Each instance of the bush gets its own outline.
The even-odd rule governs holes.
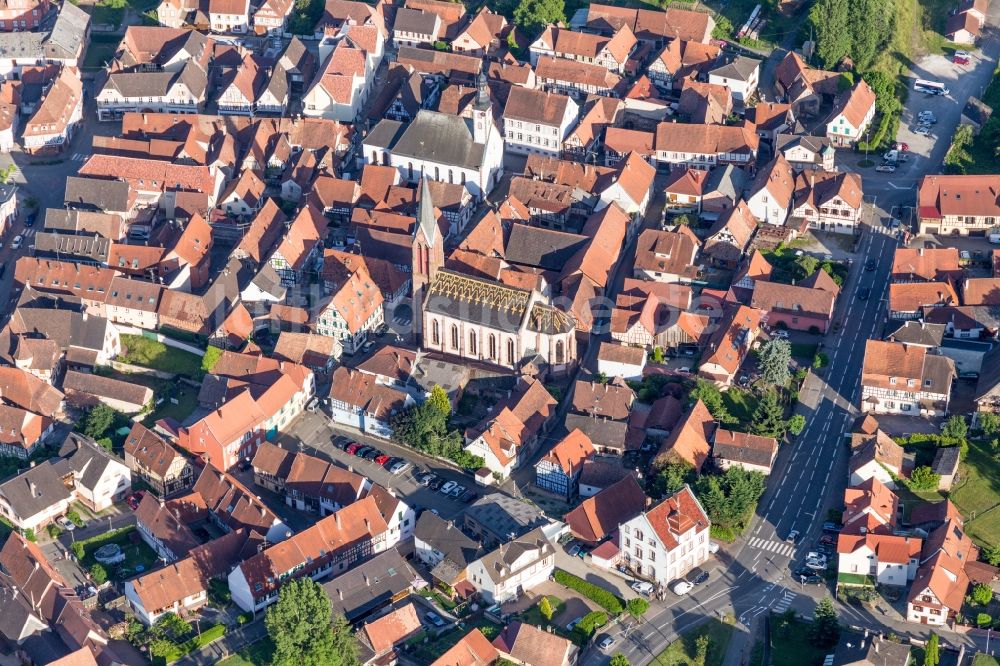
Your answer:
[[[46,528],[48,534],[51,538],[56,539],[63,533],[59,526],[54,523],[50,523]]]
[[[101,564],[95,563],[89,570],[90,575],[96,585],[100,586],[107,582],[108,576],[107,572]]]
[[[971,597],[974,602],[979,605],[984,606],[988,604],[992,601],[993,595],[992,589],[988,584],[978,583],[973,588]]]
[[[626,609],[630,615],[636,618],[642,617],[649,609],[649,602],[639,596],[635,598],[631,599],[626,603]]]
[[[608,618],[607,613],[596,611],[586,614],[573,629],[582,636],[585,640],[590,638],[594,634],[596,630],[608,623]]]
[[[984,627],[991,624],[992,620],[991,614],[983,613],[978,613],[976,620],[977,626]]]
[[[806,425],[805,417],[800,414],[795,414],[788,420],[787,425],[788,431],[793,435],[797,436],[803,431]]]
[[[71,550],[76,558],[78,560],[82,560],[85,554],[85,551],[83,543],[78,541],[71,543]]]
[[[819,369],[825,367],[829,364],[829,359],[828,355],[822,352],[818,352],[814,357],[812,365],[813,369]]]
[[[921,466],[914,469],[910,476],[909,487],[914,490],[936,490],[940,481],[940,475],[934,473],[930,467],[926,466]]]
[[[621,599],[607,590],[590,583],[579,577],[560,569],[556,569],[554,576],[556,582],[581,594],[614,615],[620,614],[624,609],[624,605]]]
[[[77,527],[82,527],[84,523],[79,513],[75,510],[70,510],[66,512],[65,517]]]
[[[34,530],[30,528],[23,530],[23,536],[26,540],[30,542],[34,542],[37,540],[36,535]]]

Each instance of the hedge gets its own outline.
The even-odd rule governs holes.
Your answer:
[[[575,591],[593,601],[612,614],[616,615],[621,613],[624,609],[624,603],[620,598],[610,592],[564,570],[556,569],[554,575],[554,580],[558,583]]]
[[[870,141],[866,142],[863,140],[857,142],[857,151],[862,152],[867,150],[872,151],[877,151],[894,140],[899,124],[899,112],[882,114],[878,125]]]
[[[221,624],[217,624],[201,632],[200,634],[173,646],[168,652],[157,656],[160,664],[170,664],[207,645],[210,643],[223,637],[226,631],[226,627]]]
[[[584,639],[589,640],[596,630],[608,623],[608,617],[606,613],[598,611],[594,611],[585,615],[574,628]]]

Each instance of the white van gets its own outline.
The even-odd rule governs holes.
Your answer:
[[[694,585],[684,580],[676,582],[671,589],[673,593],[679,596],[683,596],[689,592],[693,589]]]

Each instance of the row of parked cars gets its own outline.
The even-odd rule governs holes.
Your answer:
[[[823,525],[824,532],[812,549],[807,554],[803,564],[793,572],[802,584],[822,584],[825,580],[823,573],[829,567],[829,560],[835,551],[837,535],[843,527],[835,522],[829,521]],[[798,537],[798,530],[792,530],[786,540],[794,543]]]
[[[390,456],[382,451],[375,447],[346,439],[339,438],[334,440],[334,445],[346,453],[379,465],[394,475],[400,475],[410,467],[410,463],[403,458]]]
[[[449,481],[429,471],[422,471],[414,473],[414,479],[423,486],[440,493],[450,498],[467,504],[473,502],[478,498],[478,494],[473,490],[469,489],[455,481]]]

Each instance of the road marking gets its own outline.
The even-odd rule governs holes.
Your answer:
[[[772,608],[775,612],[780,613],[784,612],[791,604],[798,595],[786,589],[783,595],[777,602]]]

